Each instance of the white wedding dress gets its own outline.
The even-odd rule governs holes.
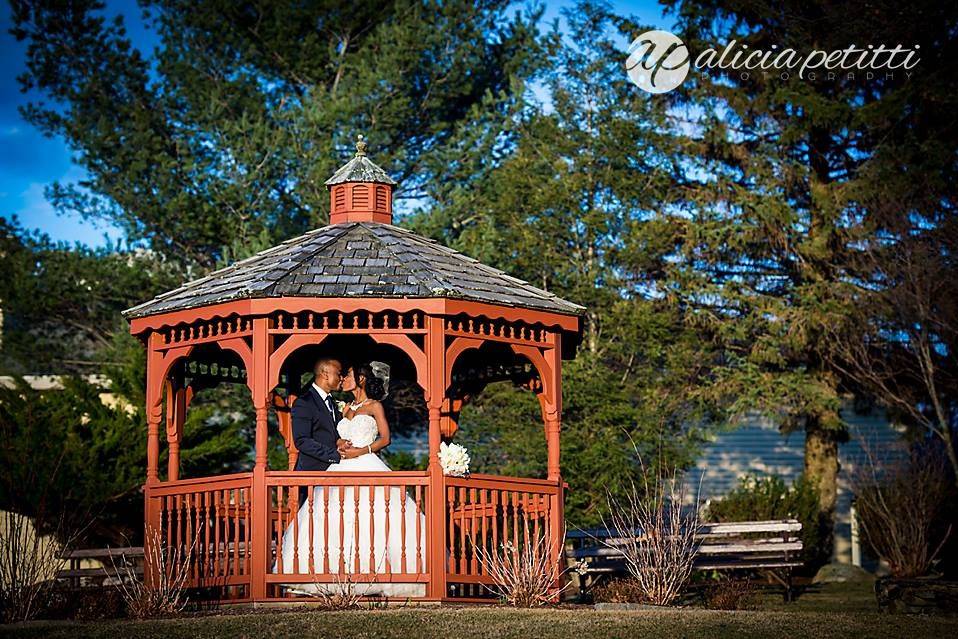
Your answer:
[[[355,588],[359,594],[395,597],[425,597],[425,583],[403,582],[396,573],[417,573],[417,553],[420,553],[418,572],[426,572],[425,517],[423,503],[418,509],[413,495],[398,487],[374,487],[371,516],[369,486],[359,487],[358,539],[356,532],[356,487],[315,486],[313,496],[313,564],[316,573],[324,573],[327,551],[329,573],[339,573],[341,544],[345,573],[335,584],[315,583],[288,585],[290,592],[308,594],[320,592],[340,593],[345,588]],[[294,557],[294,537],[296,528],[291,520],[286,527],[282,541],[282,573],[309,574],[309,501],[300,505],[298,513],[298,567]],[[379,434],[375,419],[372,415],[357,414],[350,418],[342,418],[337,426],[338,434],[360,448],[373,443]],[[367,453],[329,466],[327,471],[391,472],[389,466],[375,453]],[[387,574],[387,554],[389,571],[397,581],[352,581],[349,574]],[[324,539],[324,516],[328,518],[329,540]],[[370,523],[373,527],[373,557],[370,551]],[[340,523],[340,493],[342,493],[342,527]],[[326,508],[323,492],[328,489],[329,493]],[[389,493],[387,535],[387,489]],[[345,539],[340,545],[340,529]],[[405,516],[405,534],[401,523]],[[358,545],[358,566],[355,558]],[[272,572],[279,572],[275,563]]]

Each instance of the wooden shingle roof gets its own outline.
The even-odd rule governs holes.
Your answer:
[[[308,297],[452,298],[573,315],[583,314],[584,307],[565,300],[422,236],[389,224],[363,221],[328,225],[297,237],[124,311],[124,317],[130,319],[248,298]]]

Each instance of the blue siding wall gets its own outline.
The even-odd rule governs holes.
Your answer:
[[[699,498],[700,502],[721,497],[737,486],[741,478],[749,474],[759,476],[778,475],[790,483],[803,472],[804,460],[804,433],[800,431],[784,434],[780,432],[776,422],[758,415],[749,415],[737,427],[717,433],[710,444],[706,445],[695,467],[689,474],[689,481],[701,486]],[[839,482],[836,512],[836,535],[834,560],[850,563],[851,510],[852,498],[850,478],[862,464],[867,463],[868,455],[883,456],[901,454],[901,430],[889,422],[883,411],[876,409],[864,414],[854,411],[849,403],[841,413],[849,428],[849,442],[839,445]]]

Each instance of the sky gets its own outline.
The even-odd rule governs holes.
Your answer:
[[[24,228],[40,230],[54,240],[100,247],[124,238],[123,232],[107,222],[86,220],[74,215],[57,213],[45,197],[45,189],[54,182],[73,183],[84,178],[84,170],[72,160],[74,154],[62,138],[47,138],[21,117],[17,108],[42,96],[22,93],[17,78],[25,69],[25,43],[19,43],[9,32],[11,25],[11,9],[6,1],[0,4],[0,216],[7,218],[17,216]],[[158,44],[158,38],[143,22],[136,0],[105,0],[107,16],[123,15],[132,43],[146,54]],[[640,23],[669,27],[656,0],[613,0],[611,4],[616,13],[638,17]],[[550,0],[545,2],[544,23],[559,19],[562,28],[561,9],[573,5],[572,0]]]

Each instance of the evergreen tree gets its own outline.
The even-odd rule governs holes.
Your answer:
[[[378,162],[403,184],[399,199],[428,197],[427,186],[446,174],[449,148],[479,154],[466,140],[498,130],[527,77],[539,66],[535,11],[526,13],[501,0],[426,2],[188,2],[169,0],[142,3],[160,45],[152,52],[139,51],[129,40],[122,18],[107,22],[102,1],[84,0],[69,3],[12,1],[15,37],[27,43],[26,71],[20,85],[43,96],[23,110],[23,116],[47,135],[64,137],[87,176],[78,184],[55,184],[46,194],[59,211],[118,224],[138,250],[71,248],[30,236],[3,221],[1,294],[5,323],[3,369],[17,373],[103,371],[136,412],[130,417],[91,409],[94,391],[10,394],[4,426],[9,437],[57,441],[79,424],[52,422],[44,411],[64,410],[55,420],[70,420],[85,410],[96,424],[69,436],[68,455],[83,455],[79,449],[97,445],[85,437],[118,421],[142,424],[143,347],[128,336],[120,311],[206,271],[327,222],[328,196],[323,183],[346,158],[359,132],[370,138]],[[191,405],[182,448],[183,476],[216,474],[246,467],[251,447],[249,398],[242,388],[218,388],[198,396]],[[87,504],[140,484],[142,453],[130,469],[125,455],[115,489],[78,490]],[[146,437],[141,427],[124,439],[135,453]],[[110,463],[88,464],[83,473],[113,472]]]
[[[101,400],[102,389],[81,379],[66,377],[61,390],[36,391],[20,378],[11,386],[0,387],[0,509],[23,513],[33,518],[41,530],[55,530],[71,536],[82,530],[85,537],[117,543],[122,541],[122,534],[132,532],[131,526],[142,512],[142,496],[138,490],[144,478],[145,441],[135,411],[127,412],[125,403],[109,405]]]
[[[119,244],[95,249],[52,242],[47,235],[25,232],[15,217],[13,220],[0,219],[0,298],[3,309],[2,344],[0,348],[0,371],[6,374],[31,374],[57,372],[98,373],[111,361],[105,358],[116,332],[128,332],[128,324],[119,316],[120,311],[137,303],[145,296],[155,295],[176,285],[183,273],[174,265],[145,250],[122,250]]]
[[[548,104],[540,104],[530,95],[498,142],[492,168],[464,189],[449,183],[436,200],[441,203],[413,220],[413,226],[479,259],[587,307],[585,334],[576,359],[565,363],[562,438],[562,473],[570,485],[567,514],[573,524],[595,524],[607,508],[606,490],[618,488],[661,465],[670,468],[688,465],[712,405],[707,374],[716,355],[707,336],[686,329],[681,306],[653,285],[678,240],[669,226],[661,222],[655,212],[670,205],[679,172],[665,109],[632,86],[623,70],[621,49],[612,35],[616,28],[630,33],[637,25],[614,16],[605,5],[584,1],[565,13],[570,29],[564,40],[554,31],[549,37],[550,56],[556,61],[544,76]],[[490,387],[462,412],[460,436],[475,453],[477,466],[491,472],[545,475],[545,447],[538,405],[528,396],[507,387]]]
[[[3,341],[0,347],[0,374],[13,377],[12,386],[0,388],[0,509],[13,509],[36,518],[40,525],[56,528],[62,515],[66,517],[64,533],[83,529],[85,542],[113,544],[139,540],[143,498],[139,490],[145,476],[145,349],[131,334],[119,311],[176,285],[181,271],[146,250],[123,251],[117,246],[95,249],[51,242],[45,235],[25,233],[15,221],[0,220],[0,299],[3,305]],[[253,415],[246,386],[239,388],[218,388],[200,394],[192,404],[184,429],[181,470],[184,477],[212,475],[246,469],[251,460]],[[61,374],[51,389],[35,390],[20,375]]]
[[[866,79],[863,73],[802,79],[794,72],[784,79],[775,73],[725,74],[715,70],[693,70],[680,92],[674,94],[673,109],[688,118],[685,202],[669,219],[684,239],[668,279],[687,301],[698,323],[719,335],[728,358],[718,378],[741,410],[757,407],[781,418],[784,429],[805,431],[805,475],[818,488],[824,524],[828,529],[836,500],[838,465],[837,446],[846,433],[839,405],[848,380],[831,362],[833,345],[827,336],[844,326],[855,303],[855,275],[850,266],[859,250],[887,228],[907,226],[918,202],[937,216],[953,205],[954,141],[954,90],[955,6],[930,2],[905,5],[889,2],[715,2],[690,0],[663,3],[677,13],[680,35],[694,58],[702,51],[733,40],[754,50],[839,50],[854,44],[920,45],[921,63],[910,79],[903,70]],[[887,199],[890,183],[907,199]]]
[[[106,22],[100,2],[13,2],[14,35],[27,43],[27,71],[20,80],[24,89],[37,89],[46,99],[23,108],[24,116],[46,134],[63,136],[89,176],[78,185],[56,184],[48,193],[59,210],[109,220],[124,229],[128,238],[186,265],[209,268],[225,255],[241,256],[327,222],[328,197],[324,183],[352,149],[357,133],[367,134],[378,162],[403,185],[400,197],[422,197],[424,185],[439,180],[446,168],[433,157],[456,142],[480,104],[486,112],[505,111],[513,98],[512,88],[538,65],[535,14],[523,14],[502,0],[405,1],[382,3],[329,0],[304,3],[160,0],[146,3],[149,26],[159,35],[160,45],[147,56],[130,44],[122,18]]]

